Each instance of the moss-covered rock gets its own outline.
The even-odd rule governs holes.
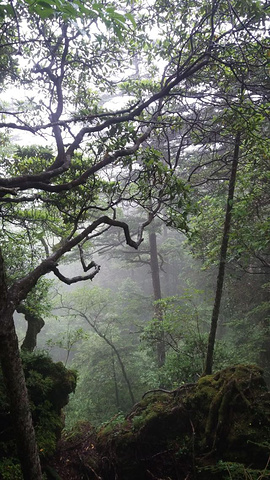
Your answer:
[[[101,462],[99,467],[102,480],[110,480],[117,477],[121,480],[147,480],[159,478],[175,480],[180,478],[199,479],[258,479],[269,478],[270,472],[265,468],[270,454],[270,394],[267,389],[261,370],[255,366],[238,365],[223,370],[213,375],[202,377],[196,384],[183,386],[171,392],[155,391],[146,395],[144,399],[135,406],[131,414],[117,423],[117,419],[100,429],[97,436],[97,449],[106,460]]]
[[[54,362],[48,355],[44,354],[22,353],[23,365],[30,398],[34,404],[40,403],[43,400],[49,401],[52,405],[54,410],[59,414],[61,413],[61,409],[68,403],[68,397],[70,393],[74,392],[76,385],[76,374],[74,371],[66,369],[62,362]]]
[[[70,370],[66,369],[62,363],[54,363],[50,357],[44,354],[22,353],[23,364],[30,401],[33,419],[40,453],[42,458],[46,458],[55,451],[57,441],[60,437],[64,424],[61,410],[68,402],[68,395],[75,390],[76,382],[76,374]],[[16,469],[20,470],[16,456],[15,433],[12,428],[7,397],[1,371],[0,372],[0,479],[17,478],[14,473]],[[5,466],[7,462],[9,462],[8,468]],[[6,474],[1,473],[4,468]],[[11,477],[6,476],[9,472]]]

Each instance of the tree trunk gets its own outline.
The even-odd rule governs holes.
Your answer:
[[[37,314],[29,309],[24,305],[20,304],[16,309],[17,313],[23,313],[27,322],[27,330],[26,335],[20,349],[31,352],[35,349],[37,342],[37,336],[45,324],[44,320]]]
[[[77,312],[81,317],[85,319],[88,324],[90,325],[100,338],[101,338],[110,346],[112,350],[115,354],[119,363],[122,373],[128,389],[132,404],[133,406],[135,402],[135,400],[134,395],[132,389],[126,370],[120,354],[118,350],[115,346],[112,340],[109,340],[107,336],[100,331],[94,322],[91,322],[87,315],[80,311],[75,309],[71,309]]]
[[[161,295],[161,290],[159,270],[159,266],[157,250],[157,246],[156,233],[152,231],[149,235],[150,255],[150,261],[152,281],[153,288],[154,294],[154,300],[156,301],[161,300],[162,296]],[[161,367],[165,364],[165,346],[163,326],[162,327],[163,322],[163,318],[161,310],[158,304],[155,307],[155,317],[159,320],[160,324],[160,336],[159,340],[157,344],[157,352],[158,366]]]
[[[111,353],[112,363],[113,377],[114,383],[115,395],[116,407],[118,410],[119,412],[121,409],[119,395],[118,385],[116,375],[116,371],[115,366],[114,355],[112,351]]]
[[[220,253],[220,257],[215,298],[211,321],[211,326],[210,330],[204,375],[208,375],[212,373],[214,349],[215,343],[217,326],[218,322],[224,281],[228,246],[232,212],[237,169],[239,157],[240,137],[240,132],[237,132],[235,139],[235,143],[233,159],[228,192],[226,212],[223,231]]]
[[[13,315],[15,307],[13,303],[8,299],[8,294],[6,284],[3,259],[0,250],[0,288],[1,292],[0,303],[0,358],[3,375],[6,386],[9,399],[11,417],[14,428],[18,456],[20,460],[24,480],[42,480],[42,475],[39,457],[32,420],[28,395],[19,349],[18,342],[13,319]]]
[[[125,381],[127,385],[128,389],[132,404],[133,405],[135,404],[135,400],[132,389],[126,370],[120,354],[116,348],[113,342],[109,340],[103,335],[102,334],[102,338],[110,345],[116,356],[120,365],[121,370]]]

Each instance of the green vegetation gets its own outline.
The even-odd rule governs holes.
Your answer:
[[[114,422],[101,428],[97,435],[97,451],[105,452],[109,459],[108,466],[101,470],[105,478],[111,478],[110,467],[122,478],[133,480],[140,474],[140,478],[147,479],[150,472],[153,477],[161,478],[165,467],[168,478],[176,478],[185,474],[190,478],[207,479],[221,479],[268,478],[270,473],[268,469],[269,451],[269,395],[260,370],[254,366],[241,365],[234,367],[230,367],[211,376],[202,377],[196,384],[184,385],[176,390],[165,393],[161,391],[150,392],[121,423]]]
[[[59,478],[54,455],[58,438],[61,450],[62,411],[79,381],[66,412],[66,428],[75,428],[78,420],[85,458],[74,447],[82,472],[88,478],[121,478],[186,478],[201,475],[261,477],[268,475],[268,396],[260,368],[270,385],[269,276],[269,152],[269,0],[141,1],[1,0],[0,5],[0,358],[1,369],[0,394],[0,465],[2,477],[19,476],[19,461],[23,480],[42,480],[44,475]],[[73,478],[73,463],[65,460],[63,476]],[[102,448],[110,462],[100,466],[98,448]],[[37,346],[50,351],[57,363],[35,350]]]
[[[48,355],[40,353],[22,353],[22,359],[30,401],[32,414],[35,427],[40,455],[43,461],[48,458],[54,453],[64,425],[62,408],[68,403],[68,395],[75,390],[76,382],[76,375],[73,371],[65,369],[62,363],[54,363]],[[0,446],[0,471],[2,480],[21,479],[22,477],[21,471],[16,454],[15,438],[16,440],[16,425],[12,426],[6,391],[4,387],[2,372],[0,378],[0,423],[1,427]]]

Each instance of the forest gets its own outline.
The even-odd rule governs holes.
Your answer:
[[[270,478],[270,187],[270,0],[0,0],[0,340],[0,480],[261,480]]]

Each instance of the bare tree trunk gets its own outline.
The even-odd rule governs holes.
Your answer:
[[[98,333],[98,331],[96,328],[95,330],[105,341],[112,349],[114,352],[117,358],[120,365],[121,370],[125,381],[127,385],[132,405],[134,405],[135,401],[135,400],[132,389],[126,370],[120,354],[119,352],[112,341],[108,339],[105,335]]]
[[[157,245],[156,234],[153,230],[149,235],[150,255],[150,261],[152,281],[153,288],[154,294],[154,300],[157,301],[162,299],[161,291],[160,279],[159,270],[159,266],[157,250]],[[164,365],[165,361],[165,349],[164,332],[162,326],[163,322],[163,318],[161,310],[158,304],[155,307],[155,317],[159,320],[161,328],[160,329],[161,332],[159,340],[157,344],[157,350],[158,366],[160,367]]]
[[[114,355],[112,351],[111,354],[112,362],[113,376],[114,384],[115,394],[116,406],[119,411],[121,409],[119,395],[118,385],[116,375],[116,371],[115,366]]]
[[[24,480],[42,480],[42,475],[39,457],[32,420],[28,396],[22,364],[20,356],[18,342],[13,319],[14,307],[13,303],[9,301],[5,277],[3,259],[0,250],[0,288],[1,292],[0,303],[0,358],[3,375],[7,390],[10,404],[10,411],[16,438],[18,456],[20,460]]]
[[[240,132],[236,133],[234,151],[232,166],[228,192],[226,212],[223,231],[220,253],[220,257],[214,305],[212,313],[210,333],[209,333],[207,354],[204,374],[208,375],[212,373],[213,362],[213,358],[217,326],[219,317],[221,300],[223,291],[223,287],[225,275],[225,270],[231,222],[234,194],[239,157],[240,137]]]
[[[102,333],[96,325],[95,322],[93,322],[88,318],[86,314],[76,309],[72,308],[69,309],[74,311],[78,313],[81,317],[85,319],[88,324],[90,325],[100,338],[102,338],[111,348],[117,358],[118,361],[125,381],[127,386],[132,404],[133,405],[134,405],[135,401],[134,395],[132,389],[126,370],[120,354],[118,350],[115,346],[112,340],[109,339],[106,335]]]

